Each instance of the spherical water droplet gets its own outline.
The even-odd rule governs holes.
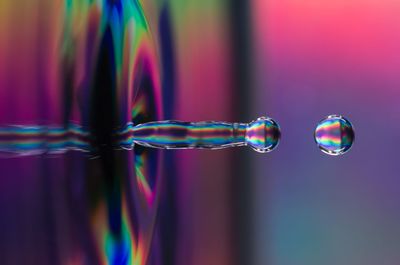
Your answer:
[[[261,117],[254,121],[248,124],[246,131],[246,137],[245,142],[250,146],[256,151],[263,153],[269,152],[276,148],[279,142],[281,133],[279,125],[271,118]]]
[[[321,151],[329,155],[341,155],[349,151],[353,143],[354,139],[354,130],[352,124],[345,118],[339,115],[330,115],[318,123],[314,135],[315,140],[317,144]]]

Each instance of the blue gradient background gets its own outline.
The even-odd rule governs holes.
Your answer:
[[[256,46],[260,55],[257,59],[255,105],[253,110],[258,113],[266,112],[279,121],[282,128],[282,141],[278,149],[267,157],[254,157],[256,182],[254,195],[256,222],[255,228],[257,264],[299,265],[322,264],[328,265],[343,264],[398,264],[400,257],[400,206],[398,153],[400,129],[399,123],[400,115],[399,101],[400,91],[399,70],[400,20],[395,11],[400,7],[397,1],[290,1],[261,1],[255,1]],[[340,157],[330,157],[321,153],[313,142],[312,133],[318,121],[328,114],[344,114],[355,125],[356,141],[351,151]]]

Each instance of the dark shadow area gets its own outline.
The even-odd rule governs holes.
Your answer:
[[[252,84],[250,71],[252,54],[250,42],[251,38],[250,10],[249,1],[243,0],[233,0],[228,4],[229,8],[230,22],[231,54],[232,64],[231,73],[233,86],[232,114],[234,120],[250,122],[254,117],[251,112],[251,98]],[[253,211],[251,197],[252,186],[251,159],[248,154],[249,150],[242,149],[232,152],[231,171],[231,197],[232,243],[232,253],[234,253],[232,260],[235,264],[242,265],[249,265],[254,263],[253,258],[253,242],[252,235]]]

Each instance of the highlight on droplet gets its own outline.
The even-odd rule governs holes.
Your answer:
[[[314,138],[317,145],[322,152],[326,154],[336,156],[341,155],[349,151],[353,144],[355,136],[354,131],[353,125],[347,119],[340,115],[329,115],[318,123],[314,133]]]

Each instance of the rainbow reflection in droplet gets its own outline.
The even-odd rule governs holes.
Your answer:
[[[317,144],[321,151],[329,155],[341,155],[349,151],[354,141],[354,130],[352,125],[347,119],[342,116],[338,115],[330,115],[318,123],[314,135],[315,140]]]
[[[262,153],[269,152],[276,148],[279,142],[281,133],[279,126],[272,118],[261,117],[256,120],[248,124],[246,131],[246,135],[245,140],[247,145],[251,147],[256,151]]]

